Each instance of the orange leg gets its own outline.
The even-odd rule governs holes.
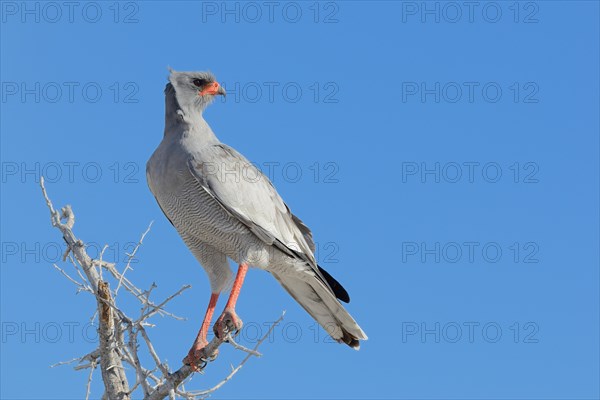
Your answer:
[[[204,353],[203,351],[207,344],[207,335],[212,319],[217,302],[219,297],[219,293],[212,293],[210,299],[203,322],[194,343],[189,351],[188,355],[184,358],[183,362],[192,366],[193,368],[202,359],[208,359],[216,357],[217,353],[209,355]]]
[[[235,306],[241,290],[248,267],[248,264],[240,264],[238,270],[237,274],[232,287],[230,295],[223,312],[216,322],[213,328],[216,336],[220,338],[225,337],[227,332],[238,332],[242,326],[242,322],[235,312]]]
[[[225,308],[229,308],[234,309],[242,287],[248,267],[248,264],[240,264],[236,277],[234,281],[230,295]]]

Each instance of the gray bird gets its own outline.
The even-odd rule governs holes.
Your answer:
[[[322,326],[333,339],[358,349],[360,340],[366,340],[367,336],[338,300],[349,302],[348,293],[336,280],[318,265],[314,256],[315,246],[310,229],[291,212],[270,181],[243,156],[232,148],[220,142],[203,117],[203,110],[219,95],[225,95],[225,91],[210,72],[179,72],[171,70],[165,90],[165,127],[163,140],[148,161],[146,170],[148,184],[160,207],[208,275],[212,292],[204,320],[196,338],[184,362],[195,367],[200,359],[214,358],[217,354],[206,354],[207,335],[219,294],[231,286],[231,293],[224,310],[213,326],[215,334],[222,339],[229,330],[238,331],[243,324],[235,312],[235,306],[248,266],[256,267],[270,272],[296,301]],[[228,257],[240,265],[232,285],[232,272],[228,263]]]

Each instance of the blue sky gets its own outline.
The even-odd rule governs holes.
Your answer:
[[[597,2],[481,2],[471,6],[458,2],[125,2],[25,3],[1,2],[1,154],[2,160],[1,223],[1,398],[6,399],[83,398],[87,373],[48,365],[92,351],[96,327],[90,326],[93,298],[80,293],[54,269],[65,244],[52,226],[36,180],[43,174],[54,205],[72,204],[76,217],[75,233],[90,245],[91,255],[107,243],[105,258],[121,262],[151,220],[155,222],[137,256],[130,278],[145,288],[156,281],[155,299],[162,299],[186,284],[194,285],[168,309],[188,318],[184,323],[158,317],[149,333],[161,357],[177,367],[195,336],[210,294],[206,276],[157,206],[145,183],[145,163],[162,138],[167,65],[179,70],[211,70],[229,91],[226,101],[217,100],[204,115],[217,135],[267,172],[288,205],[314,230],[320,264],[345,285],[353,299],[348,308],[370,337],[358,353],[332,342],[266,272],[250,271],[237,310],[247,325],[239,341],[250,345],[284,309],[287,318],[262,347],[264,358],[251,360],[215,397],[230,399],[255,398],[571,398],[599,398],[599,189],[599,8]],[[243,355],[224,347],[218,360],[187,386],[200,389],[216,384]],[[100,375],[93,376],[92,398],[102,395]],[[123,295],[123,307],[133,314],[139,309]]]

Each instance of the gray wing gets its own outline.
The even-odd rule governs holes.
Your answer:
[[[189,170],[198,182],[227,212],[245,225],[259,238],[266,243],[274,246],[290,256],[305,260],[312,268],[318,277],[327,282],[319,271],[314,255],[314,245],[311,232],[302,221],[293,215],[267,177],[255,167],[242,155],[230,147],[223,144],[218,144],[213,146],[205,147],[191,157],[188,163]]]

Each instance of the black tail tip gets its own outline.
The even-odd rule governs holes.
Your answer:
[[[342,302],[349,303],[350,299],[349,295],[343,286],[325,270],[322,267],[318,266],[318,268],[321,273],[333,291],[336,297]]]
[[[343,343],[347,345],[353,349],[358,351],[360,348],[360,341],[354,338],[349,339],[344,338],[340,339],[339,338],[338,342]]]
[[[349,343],[345,343],[349,346],[355,350],[357,350],[357,352],[360,348],[360,344],[359,340],[356,339],[352,339]]]
[[[360,348],[360,341],[355,337],[351,335],[347,332],[344,329],[342,338],[338,339],[338,342],[343,343],[354,349],[358,351]]]

